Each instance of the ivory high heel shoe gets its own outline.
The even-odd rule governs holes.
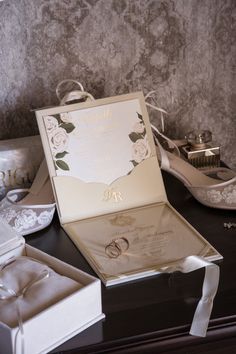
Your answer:
[[[33,233],[46,227],[51,223],[55,209],[55,204],[51,185],[45,158],[41,165],[34,181],[30,189],[18,189],[8,192],[5,198],[0,203],[0,218],[4,219],[7,223],[23,236]],[[93,96],[89,93],[85,91],[81,83],[75,80],[68,79],[60,82],[57,86],[56,93],[61,105],[69,103],[73,103],[73,101],[90,101],[94,100]],[[61,85],[66,83],[73,83],[79,86],[79,90],[69,91],[61,98],[59,93]]]
[[[44,159],[41,165],[33,183],[30,189],[16,189],[8,192],[5,198],[0,203],[0,218],[4,219],[7,223],[23,236],[33,233],[46,227],[51,223],[55,210],[55,204],[51,185],[46,164],[46,160]],[[60,102],[60,105],[71,103],[74,101],[91,101],[95,99],[91,94],[85,91],[81,83],[75,80],[67,79],[62,81],[57,85],[56,94]],[[60,92],[61,85],[66,83],[72,83],[79,86],[79,90],[68,91],[61,99]]]
[[[19,233],[24,236],[33,233],[46,227],[51,223],[55,209],[54,199],[45,159],[41,164],[33,183],[30,189],[18,189],[9,191],[4,199],[0,203],[0,217]]]
[[[204,173],[194,167],[184,160],[180,158],[180,153],[177,144],[172,141],[157,129],[155,126],[151,125],[154,132],[155,132],[154,137],[157,147],[157,153],[161,168],[162,169],[170,173],[183,182],[186,187],[190,192],[200,203],[213,208],[236,210],[236,173],[229,169],[225,168],[216,168],[211,170],[210,173],[212,172],[219,177],[222,175],[222,180],[208,176],[208,170]],[[145,96],[146,104],[149,107],[161,113],[161,119],[162,131],[164,131],[164,120],[163,113],[168,114],[165,110],[147,102],[147,98],[153,98],[152,96],[156,91],[151,91]],[[164,140],[177,151],[177,155],[176,155],[165,150],[159,142],[160,137]],[[230,176],[228,180],[225,180],[225,176]]]
[[[210,177],[197,169],[176,155],[165,150],[161,145],[156,135],[153,136],[157,145],[157,153],[162,169],[170,173],[183,182],[186,187],[195,198],[201,203],[207,206],[215,208],[236,210],[236,173],[229,169],[214,169],[214,173],[220,175],[222,170],[223,175],[233,175],[233,177],[226,181]],[[160,133],[156,127],[152,126],[152,128],[156,134],[169,142],[171,142],[164,134]]]

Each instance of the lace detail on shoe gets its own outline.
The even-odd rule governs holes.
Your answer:
[[[222,186],[217,187],[209,189],[205,188],[194,188],[195,190],[195,194],[196,198],[202,201],[204,201],[210,204],[215,204],[217,207],[225,205],[231,207],[229,206],[235,207],[236,205],[236,183],[232,184],[232,183],[229,185],[224,187]]]
[[[0,211],[0,218],[4,220],[18,232],[23,235],[29,234],[34,232],[45,227],[51,223],[54,214],[55,206],[46,208],[37,208],[33,209],[15,206],[12,205]]]
[[[6,208],[12,204],[6,199],[8,198],[5,198],[1,201],[0,206],[0,211],[5,209]]]

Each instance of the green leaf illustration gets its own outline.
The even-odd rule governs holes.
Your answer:
[[[65,171],[69,171],[69,166],[66,164],[68,163],[66,163],[62,160],[57,160],[56,163],[57,166],[61,169]]]
[[[58,170],[58,168],[55,161],[54,160],[54,164],[55,170]]]
[[[75,128],[75,126],[71,123],[63,123],[59,126],[65,129],[67,133],[71,133]]]
[[[141,114],[137,112],[138,117],[142,122],[143,120],[143,118]]]
[[[143,137],[143,135],[139,133],[138,133],[133,132],[129,134],[129,138],[130,138],[132,142],[136,142],[138,139],[142,139]]]
[[[139,164],[135,161],[133,160],[129,161],[132,162],[134,166],[134,167],[138,165]]]
[[[58,159],[64,158],[63,157],[67,154],[69,153],[65,151],[64,151],[65,152],[58,153],[54,156]]]
[[[57,119],[59,125],[60,124],[62,123],[61,117],[60,119],[60,114],[54,114],[53,117]]]

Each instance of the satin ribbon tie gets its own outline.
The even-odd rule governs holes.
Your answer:
[[[25,350],[25,344],[24,335],[23,322],[20,310],[19,301],[20,298],[24,297],[24,296],[29,289],[38,282],[49,277],[49,273],[48,270],[43,270],[43,271],[28,283],[24,288],[17,292],[16,292],[12,289],[5,286],[4,284],[0,283],[0,290],[3,294],[0,294],[0,300],[8,300],[16,298],[15,299],[15,304],[17,316],[18,324],[21,336],[21,353],[24,354]],[[10,263],[14,262],[14,260],[9,261],[3,265],[0,269],[0,270]],[[15,338],[14,349],[14,353],[16,353],[16,343],[17,337]]]
[[[196,336],[205,337],[207,330],[215,296],[217,292],[219,281],[219,274],[220,276],[219,266],[204,259],[204,258],[197,256],[189,256],[182,260],[177,262],[171,266],[163,268],[163,272],[170,273],[174,271],[179,271],[183,273],[188,273],[201,268],[205,268],[205,273],[202,290],[202,296],[196,308],[189,334]]]

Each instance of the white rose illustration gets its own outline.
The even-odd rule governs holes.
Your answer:
[[[37,216],[35,212],[33,210],[29,209],[25,209],[16,214],[17,215],[15,221],[14,229],[19,232],[20,232],[25,229],[27,229],[34,226],[37,220]]]
[[[145,128],[144,124],[139,122],[135,124],[133,128],[133,131],[136,133],[140,133],[140,134],[144,132]]]
[[[60,127],[53,131],[50,137],[51,142],[54,155],[55,154],[60,153],[65,151],[67,147],[68,143],[68,136],[66,130],[63,128]]]
[[[132,149],[132,156],[133,160],[137,163],[139,163],[145,159],[146,158],[150,156],[150,148],[148,143],[146,139],[139,139],[133,144]]]
[[[65,113],[61,113],[60,116],[61,120],[65,123],[70,123],[71,121],[70,115],[66,112]]]
[[[47,116],[46,115],[45,120],[46,129],[49,134],[52,133],[53,130],[58,128],[58,122],[56,118],[52,116]]]

